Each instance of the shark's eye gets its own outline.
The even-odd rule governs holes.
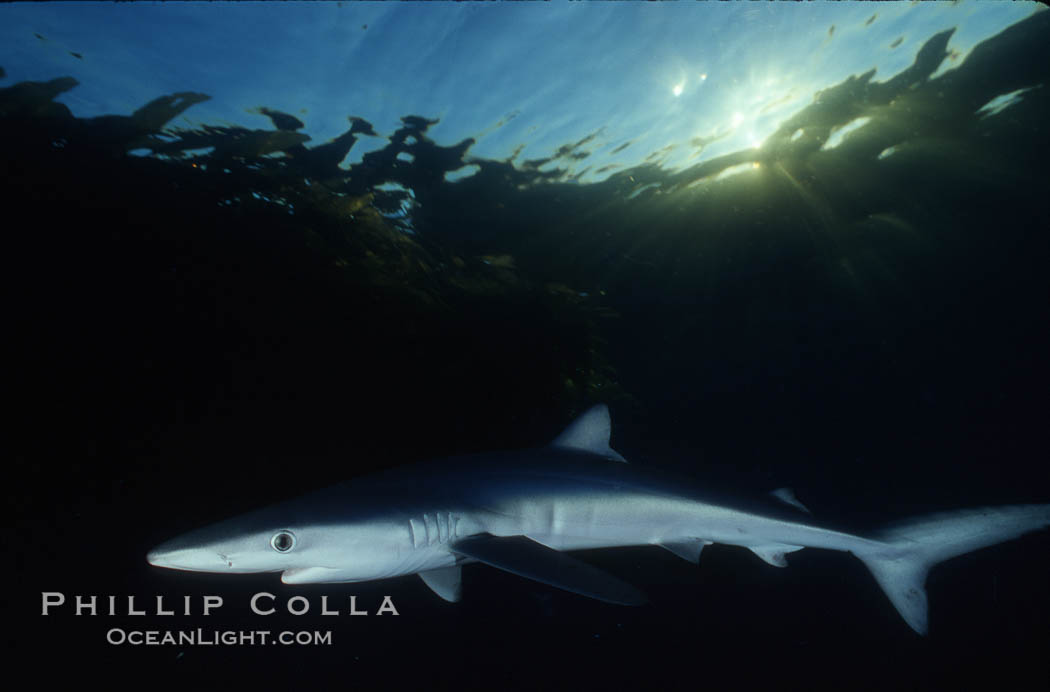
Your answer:
[[[276,533],[271,539],[271,546],[278,552],[284,553],[289,551],[295,546],[295,535],[285,529]]]

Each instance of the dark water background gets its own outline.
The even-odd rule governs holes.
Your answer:
[[[409,114],[387,145],[347,172],[337,165],[370,125],[358,119],[337,141],[307,150],[292,116],[272,113],[272,131],[219,127],[163,130],[169,119],[208,96],[181,93],[147,104],[134,115],[75,120],[53,97],[76,86],[69,78],[0,89],[8,307],[9,504],[9,648],[41,681],[74,673],[129,688],[171,682],[198,687],[309,686],[496,688],[670,686],[911,689],[1047,689],[1050,684],[1050,536],[1044,533],[952,560],[930,575],[931,635],[920,639],[905,626],[861,564],[848,555],[806,550],[779,571],[738,548],[712,547],[698,569],[654,547],[590,553],[586,558],[648,591],[653,604],[635,610],[596,603],[480,566],[466,568],[464,602],[442,603],[415,577],[368,584],[301,587],[315,608],[309,616],[249,617],[246,598],[260,590],[289,595],[274,575],[227,578],[166,572],[145,565],[146,550],[177,532],[404,460],[542,444],[594,401],[610,403],[614,446],[630,460],[760,492],[790,484],[817,515],[862,528],[910,515],[972,505],[1050,501],[1047,438],[1048,344],[1047,15],[1044,11],[983,43],[956,69],[928,80],[945,56],[946,34],[931,37],[911,68],[885,83],[864,74],[828,88],[763,146],[676,172],[645,165],[586,186],[543,164],[481,161],[479,174],[453,185],[442,176],[463,166],[471,142],[441,148],[426,138],[427,118]],[[227,605],[212,617],[40,617],[40,591],[108,595],[223,595]],[[113,647],[103,637],[114,626],[147,629],[332,629],[333,647]],[[336,604],[352,593],[371,611],[389,593],[402,615],[325,618],[316,613],[322,593]],[[832,150],[820,149],[834,128],[866,115],[873,121]],[[1030,87],[1019,102],[990,117],[975,112],[995,96]],[[713,176],[741,162],[759,166],[721,181]],[[587,140],[566,144],[561,157],[587,152]],[[394,181],[406,192],[375,190]]]

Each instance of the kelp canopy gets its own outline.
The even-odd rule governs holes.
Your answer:
[[[345,136],[308,150],[297,118],[269,110],[273,131],[211,126],[165,129],[172,118],[208,96],[187,92],[158,98],[130,115],[77,120],[54,98],[77,84],[61,77],[46,83],[22,83],[0,91],[0,132],[7,162],[4,184],[12,281],[19,293],[14,315],[22,366],[15,388],[23,410],[40,425],[28,446],[47,434],[46,420],[64,421],[61,435],[42,442],[85,459],[85,474],[128,453],[139,458],[217,441],[241,446],[240,460],[264,452],[358,448],[349,472],[392,461],[380,438],[353,441],[354,430],[387,430],[438,450],[462,448],[462,430],[470,428],[476,445],[486,444],[486,426],[456,420],[447,399],[472,397],[494,412],[571,413],[590,401],[617,396],[611,370],[600,349],[599,322],[610,315],[597,294],[523,276],[506,253],[458,254],[415,229],[402,209],[409,193],[377,188],[392,179],[412,184],[416,204],[426,205],[428,189],[443,182],[443,160],[457,166],[466,144],[450,150],[426,139],[427,120],[409,116],[387,146],[350,172],[337,167],[361,133],[373,134],[369,123],[353,118]],[[417,164],[402,176],[396,154],[405,149],[416,154]]]
[[[511,443],[530,443],[556,432],[550,411],[563,420],[589,403],[633,394],[649,403],[703,389],[708,424],[715,430],[766,409],[792,439],[831,401],[855,391],[883,392],[925,378],[964,335],[973,349],[1001,353],[1003,343],[1024,343],[1035,327],[1020,317],[1037,309],[1047,237],[1028,230],[1045,222],[1045,205],[1020,205],[1017,189],[1045,179],[1046,130],[1036,126],[1046,110],[1047,14],[1043,11],[978,45],[966,59],[938,77],[951,31],[929,37],[909,69],[878,83],[870,71],[825,89],[761,145],[671,171],[653,160],[585,185],[569,163],[586,161],[598,133],[564,145],[547,159],[494,161],[470,157],[471,139],[441,147],[426,134],[436,120],[408,114],[383,147],[345,164],[359,138],[379,136],[369,122],[350,115],[344,134],[314,146],[297,116],[261,106],[273,129],[212,125],[180,126],[176,118],[209,96],[186,91],[157,98],[129,115],[77,119],[56,98],[78,85],[68,77],[0,89],[0,139],[4,148],[9,276],[18,293],[12,321],[20,350],[14,389],[26,414],[23,451],[40,441],[87,460],[170,456],[190,465],[200,444],[236,449],[239,460],[324,449],[353,453],[354,471],[394,462],[390,455],[417,456]],[[937,380],[941,391],[998,386],[975,378]],[[461,420],[451,401],[477,401],[485,420]],[[822,393],[810,411],[789,396],[798,385]],[[972,278],[994,280],[1010,301],[995,301]],[[613,348],[632,353],[631,385],[619,385],[626,362]],[[993,233],[1006,209],[1019,221]],[[449,182],[466,165],[475,175]],[[1013,146],[1019,128],[1030,146]],[[48,421],[63,421],[59,438]],[[689,141],[700,153],[711,142]]]

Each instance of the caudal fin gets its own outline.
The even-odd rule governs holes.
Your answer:
[[[924,636],[928,630],[928,611],[925,583],[928,572],[935,564],[953,557],[1016,538],[1026,533],[1050,526],[1050,504],[1037,505],[1019,505],[962,510],[925,516],[892,525],[877,536],[885,547],[856,552],[857,556],[866,564],[894,606],[912,629]]]

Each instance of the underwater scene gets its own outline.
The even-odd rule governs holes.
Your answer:
[[[1050,126],[1050,15],[1041,3],[935,3],[41,3],[0,5],[0,129],[8,317],[6,539],[11,660],[44,684],[76,679],[113,688],[280,689],[345,685],[367,689],[1050,689],[1050,365]]]

